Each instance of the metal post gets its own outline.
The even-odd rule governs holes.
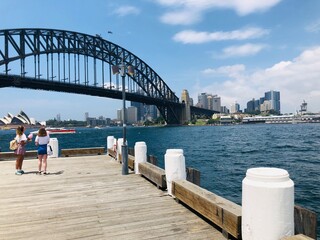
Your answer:
[[[123,108],[123,136],[122,155],[122,175],[128,175],[128,148],[126,142],[126,107],[125,100],[126,102],[125,89],[125,66],[123,62],[121,67],[122,85],[122,90]]]

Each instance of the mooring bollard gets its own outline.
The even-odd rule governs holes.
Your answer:
[[[185,158],[183,154],[183,150],[181,149],[167,149],[165,156],[165,170],[168,193],[168,194],[172,196],[172,182],[173,180],[182,179],[186,179],[186,175]]]
[[[121,156],[122,152],[123,138],[119,138],[117,142],[117,159],[118,161],[122,161],[122,159],[120,159],[120,154]]]
[[[287,236],[291,236],[294,235],[294,184],[286,170],[277,168],[252,168],[247,170],[246,175],[242,183],[242,240],[277,240]]]
[[[135,154],[135,158],[134,165],[135,174],[140,174],[139,171],[138,164],[141,163],[145,163],[147,160],[147,146],[145,142],[136,142],[135,145],[134,150]]]
[[[48,158],[58,158],[59,154],[59,148],[58,139],[56,138],[50,138],[49,143],[50,147],[51,145],[52,151],[52,155],[48,155]]]
[[[112,149],[113,151],[114,140],[114,136],[108,136],[107,139],[107,149]]]

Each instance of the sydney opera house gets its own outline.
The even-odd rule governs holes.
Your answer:
[[[36,122],[34,118],[29,118],[23,111],[19,111],[21,112],[17,115],[15,116],[9,112],[6,117],[5,115],[3,118],[0,118],[0,128],[1,126],[16,125],[35,125],[40,124]]]

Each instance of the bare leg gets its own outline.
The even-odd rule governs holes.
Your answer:
[[[43,155],[38,155],[38,171],[41,172],[42,165],[42,161]]]
[[[47,154],[44,154],[43,157],[43,161],[42,159],[44,171],[46,174],[47,170]]]
[[[16,164],[15,163],[16,167],[16,170],[20,169],[19,168],[19,159],[20,155],[17,155]]]
[[[24,155],[21,155],[20,166],[21,171],[22,169],[23,162],[24,158]]]
[[[16,165],[16,170],[21,170],[22,168],[22,164],[24,157],[24,155],[19,154],[18,156],[17,154]]]

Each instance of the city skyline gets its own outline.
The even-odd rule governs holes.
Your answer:
[[[164,80],[179,98],[183,89],[187,89],[191,97],[195,100],[200,92],[208,92],[221,96],[221,105],[228,108],[237,101],[243,109],[251,98],[269,90],[281,91],[281,113],[294,112],[299,109],[300,104],[304,99],[308,104],[308,109],[313,112],[320,112],[320,45],[318,41],[320,33],[320,17],[317,10],[320,6],[320,2],[315,0],[304,2],[293,0],[231,1],[226,2],[209,0],[193,1],[139,0],[134,2],[126,0],[112,1],[83,1],[75,12],[74,3],[61,1],[43,3],[39,0],[32,0],[27,3],[21,0],[2,0],[0,4],[1,9],[4,9],[0,29],[19,28],[46,28],[61,29],[86,33],[92,35],[100,34],[101,37],[125,48],[139,57],[152,67]],[[83,119],[83,112],[90,112],[97,117],[101,115],[116,118],[116,110],[121,108],[121,101],[112,99],[46,91],[40,91],[12,88],[0,88],[0,117],[10,112],[18,112],[22,109],[39,120],[52,119],[60,112],[62,119]]]

